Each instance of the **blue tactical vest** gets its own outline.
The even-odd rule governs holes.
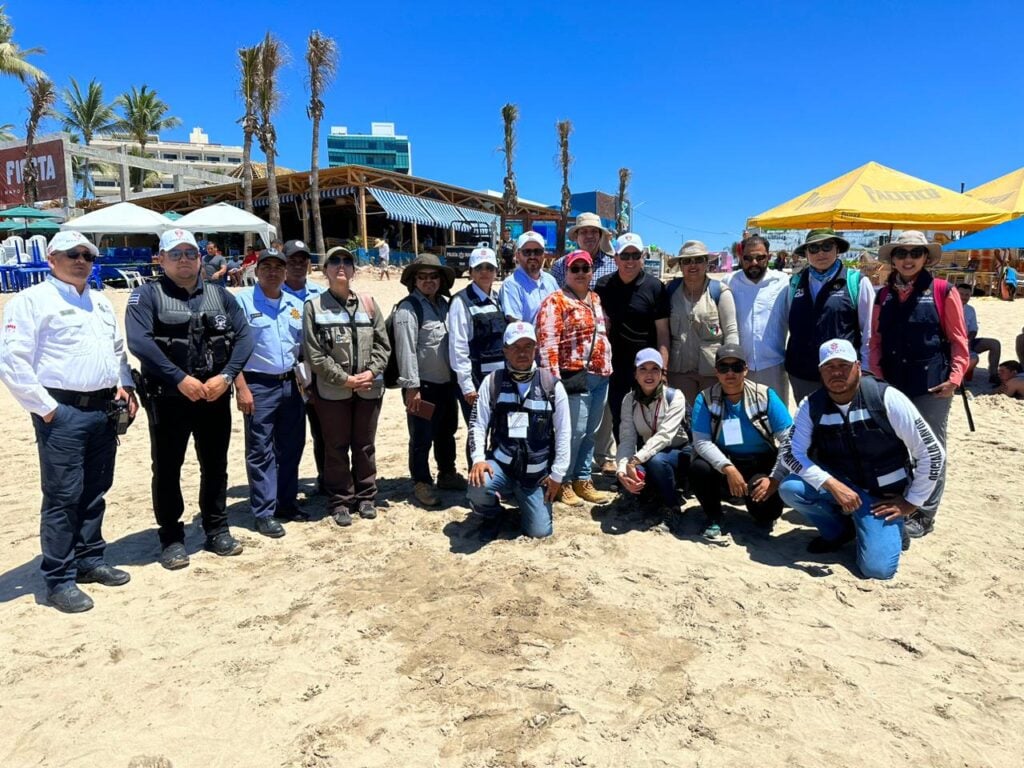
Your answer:
[[[220,372],[230,359],[235,334],[222,292],[227,290],[210,283],[204,284],[201,305],[195,310],[191,309],[185,300],[167,295],[161,280],[143,287],[152,292],[155,308],[153,339],[175,365],[193,377],[203,380]]]
[[[789,338],[786,349],[785,369],[791,376],[812,381],[819,380],[818,362],[820,344],[835,338],[847,339],[857,351],[861,346],[861,337],[857,305],[851,299],[847,285],[847,269],[844,265],[831,281],[821,287],[816,299],[812,299],[809,283],[809,267],[802,272],[792,299],[789,316]]]
[[[911,398],[925,394],[930,388],[947,381],[951,368],[951,350],[949,341],[942,331],[933,276],[923,271],[915,280],[911,295],[904,301],[900,301],[896,291],[889,287],[883,289],[878,320],[878,330],[881,341],[881,372],[887,382]]]
[[[534,486],[548,474],[555,454],[554,417],[554,381],[550,386],[550,391],[546,391],[542,382],[542,371],[537,370],[527,389],[524,398],[520,397],[518,385],[502,370],[494,373],[492,384],[492,410],[488,433],[489,454],[510,477],[514,478],[524,487]],[[528,416],[527,438],[523,439],[509,437],[508,415],[515,412],[526,412]]]
[[[471,284],[456,294],[455,299],[461,299],[472,322],[472,336],[469,340],[469,351],[472,368],[472,379],[475,389],[479,387],[486,375],[504,368],[503,334],[507,324],[507,320],[502,309],[496,301],[489,297],[481,299]]]
[[[888,385],[865,373],[861,379],[859,390],[852,401],[847,416],[843,414],[823,387],[808,397],[809,415],[813,425],[812,440],[808,455],[815,463],[844,482],[850,483],[876,497],[900,496],[911,481],[910,456],[906,446],[893,430],[886,413],[883,394]]]

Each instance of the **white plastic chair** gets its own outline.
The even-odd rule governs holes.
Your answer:
[[[47,259],[47,240],[45,236],[41,235],[34,235],[27,240],[26,247],[26,251],[34,262],[45,262]]]
[[[139,271],[135,270],[127,270],[115,269],[115,270],[125,282],[127,288],[132,288],[141,286],[144,282],[144,279]]]
[[[5,239],[2,243],[6,246],[12,246],[16,249],[15,254],[15,262],[19,264],[22,260],[22,257],[26,252],[24,239],[21,236],[13,235]]]

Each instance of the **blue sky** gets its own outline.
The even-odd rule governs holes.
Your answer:
[[[258,42],[269,26],[291,49],[292,63],[283,77],[284,105],[278,120],[281,165],[308,169],[310,144],[302,64],[306,37],[313,28],[336,38],[341,49],[341,73],[326,97],[324,136],[332,123],[367,132],[372,120],[389,120],[412,141],[415,174],[475,189],[502,189],[501,105],[510,100],[521,108],[517,173],[522,197],[558,203],[555,121],[574,121],[572,190],[615,192],[619,166],[633,170],[632,199],[638,206],[634,229],[666,249],[694,237],[720,248],[738,237],[747,218],[872,159],[953,189],[979,184],[1024,165],[1024,102],[1020,83],[1023,4],[1014,0],[970,2],[726,2],[691,5],[683,2],[518,2],[497,6],[484,2],[217,2],[194,4],[7,0],[6,5],[21,47],[42,46],[47,52],[32,59],[60,86],[97,77],[111,98],[134,85],[155,87],[184,125],[163,137],[182,139],[197,124],[217,143],[239,144],[236,48]],[[17,80],[0,80],[0,122],[23,126],[26,100]]]

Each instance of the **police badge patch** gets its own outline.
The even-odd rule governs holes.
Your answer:
[[[219,314],[214,316],[213,321],[214,326],[215,330],[222,331],[226,330],[228,326],[228,318],[224,315]]]

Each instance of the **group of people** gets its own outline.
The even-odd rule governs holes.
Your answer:
[[[78,232],[60,232],[48,244],[52,278],[12,299],[5,310],[0,376],[32,416],[42,468],[42,568],[50,602],[64,612],[87,610],[93,605],[78,583],[125,584],[130,575],[103,562],[103,497],[111,485],[117,437],[141,405],[147,409],[153,465],[152,500],[165,569],[187,567],[180,474],[189,437],[195,441],[201,476],[198,500],[207,550],[224,557],[243,551],[227,526],[226,497],[231,389],[244,419],[246,468],[256,532],[273,539],[286,534],[283,523],[308,519],[296,504],[299,462],[310,426],[320,487],[338,526],[376,517],[376,430],[386,386],[399,387],[406,410],[413,498],[424,507],[438,507],[444,490],[466,492],[483,540],[494,539],[508,520],[502,502],[517,500],[521,532],[537,538],[553,533],[552,503],[572,508],[615,499],[592,482],[595,470],[615,477],[623,491],[665,517],[678,510],[684,493],[693,492],[705,512],[704,537],[723,536],[723,503],[744,504],[756,523],[770,531],[785,502],[819,529],[810,551],[831,552],[856,538],[858,566],[865,577],[890,578],[909,539],[931,532],[943,493],[947,420],[951,398],[969,368],[968,336],[960,293],[928,272],[940,249],[917,232],[905,232],[880,253],[894,268],[880,292],[840,258],[850,244],[832,230],[812,230],[794,253],[809,265],[792,278],[769,268],[769,242],[754,234],[740,245],[740,269],[721,282],[708,277],[708,249],[689,240],[668,263],[683,274],[667,284],[643,270],[644,243],[635,232],[613,238],[595,214],[584,213],[567,233],[579,246],[543,270],[546,244],[540,233],[525,231],[514,243],[515,266],[497,288],[502,258],[485,245],[470,254],[468,285],[453,295],[455,272],[428,253],[417,257],[400,275],[409,292],[386,317],[372,296],[354,283],[355,255],[339,246],[325,256],[326,290],[308,281],[310,250],[296,239],[258,254],[255,285],[234,293],[204,276],[198,244],[187,230],[170,230],[160,238],[159,279],[132,290],[122,335],[109,300],[86,285],[97,248]],[[460,413],[468,428],[462,475],[456,435]],[[140,360],[140,372],[128,369],[126,347]],[[798,407],[794,418],[787,407],[791,388]]]

